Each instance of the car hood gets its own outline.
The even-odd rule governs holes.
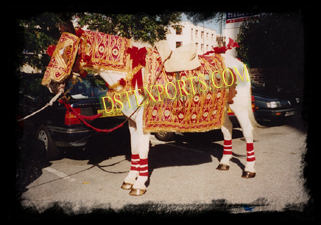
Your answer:
[[[293,98],[296,94],[292,92],[282,92],[274,91],[270,89],[264,88],[257,88],[257,87],[252,89],[252,95],[262,98],[265,98],[271,100],[276,100]]]

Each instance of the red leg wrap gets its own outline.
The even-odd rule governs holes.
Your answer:
[[[131,159],[131,166],[130,170],[133,171],[139,171],[139,162],[140,164],[139,154],[132,154]]]
[[[226,155],[232,155],[232,140],[224,140],[223,154]]]
[[[247,160],[248,162],[252,162],[256,160],[255,159],[254,148],[253,143],[247,143]]]
[[[139,176],[147,176],[149,175],[148,168],[148,159],[140,159],[140,167],[139,165],[140,170],[138,171],[140,171]]]

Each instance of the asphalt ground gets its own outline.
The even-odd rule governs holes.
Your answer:
[[[159,141],[152,134],[149,155],[149,168],[150,178],[146,194],[139,197],[130,196],[129,191],[123,190],[120,187],[130,168],[130,150],[128,133],[124,133],[121,140],[114,136],[106,136],[104,140],[98,134],[85,149],[64,149],[64,153],[61,159],[50,162],[42,166],[38,175],[19,191],[19,199],[22,209],[38,213],[45,213],[58,206],[65,215],[80,215],[106,211],[115,213],[130,212],[144,213],[183,214],[187,212],[197,214],[207,210],[222,211],[230,213],[243,213],[276,211],[280,212],[292,209],[299,212],[303,210],[310,198],[304,186],[303,170],[304,166],[303,156],[306,152],[305,142],[306,138],[306,131],[299,118],[292,118],[287,124],[270,126],[265,128],[258,128],[254,134],[254,142],[257,176],[252,179],[242,179],[241,175],[246,163],[246,144],[240,128],[233,128],[233,157],[230,162],[230,171],[220,171],[216,170],[223,151],[223,138],[220,129],[205,133],[184,134],[184,136],[176,136],[174,141],[168,142]]]

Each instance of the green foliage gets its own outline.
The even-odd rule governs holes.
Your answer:
[[[40,69],[44,71],[49,62],[50,58],[46,53],[47,47],[50,45],[56,45],[60,37],[59,24],[67,21],[72,18],[72,14],[60,14],[48,13],[44,13],[38,16],[34,17],[27,20],[20,20],[19,23],[20,28],[19,33],[23,40],[23,48],[18,56],[20,60],[19,60],[20,67],[26,63],[32,66]]]
[[[166,34],[170,26],[176,24],[180,21],[180,17],[181,13],[177,12],[167,12],[157,15],[153,15],[144,13],[130,14],[108,14],[108,15],[92,13],[86,13],[78,14],[80,19],[79,24],[83,27],[87,25],[89,30],[96,30],[105,33],[121,36],[126,38],[148,42],[152,44],[160,40],[166,39]]]
[[[167,12],[157,15],[153,15],[144,13],[134,14],[109,14],[85,13],[50,13],[48,12],[31,18],[27,20],[18,20],[19,26],[18,35],[22,37],[20,45],[18,45],[23,47],[18,49],[18,58],[19,62],[17,66],[21,66],[27,63],[33,67],[35,67],[44,71],[49,62],[50,58],[46,53],[47,47],[50,45],[56,45],[61,34],[59,28],[60,24],[70,21],[75,16],[79,18],[79,23],[81,27],[85,27],[90,30],[98,31],[114,35],[118,35],[127,38],[132,38],[153,44],[155,41],[166,39],[166,33],[171,25],[177,24],[180,20],[181,13],[177,12]]]
[[[244,21],[240,28],[240,31],[237,37],[237,41],[240,47],[241,48],[237,48],[237,56],[242,61],[250,65],[250,67],[259,67],[263,68],[270,67],[290,67],[296,69],[302,69],[304,52],[303,27],[302,22],[299,14],[293,14],[262,14],[259,18],[250,20]]]

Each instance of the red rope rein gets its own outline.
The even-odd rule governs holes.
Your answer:
[[[103,114],[101,113],[100,113],[96,115],[90,116],[86,116],[78,114],[72,106],[71,108],[71,105],[65,101],[61,99],[58,101],[65,106],[67,110],[71,112],[73,114],[87,126],[93,129],[98,132],[108,133],[113,131],[123,126],[127,120],[118,125],[113,128],[109,129],[102,129],[96,128],[91,125],[86,121],[84,120],[93,120],[100,117]]]

